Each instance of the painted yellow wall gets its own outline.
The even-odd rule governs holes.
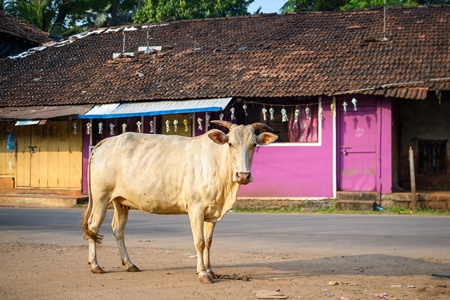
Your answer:
[[[48,121],[43,125],[14,126],[5,122],[0,122],[0,177],[15,176],[15,187],[32,188],[81,189],[82,171],[82,140],[81,123],[78,119],[74,121]],[[6,149],[6,130],[14,130],[15,148],[12,152]],[[75,134],[73,123],[77,124],[77,134]]]

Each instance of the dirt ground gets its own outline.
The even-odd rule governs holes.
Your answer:
[[[99,249],[99,262],[107,273],[103,274],[92,274],[87,263],[87,246],[74,246],[66,247],[50,244],[35,244],[1,241],[0,246],[0,263],[2,267],[0,274],[0,299],[204,299],[256,299],[263,298],[272,299],[284,296],[290,299],[450,299],[450,279],[435,276],[431,274],[450,275],[450,262],[426,259],[412,259],[387,255],[327,256],[320,255],[306,257],[300,254],[243,253],[236,249],[213,249],[212,256],[215,272],[224,276],[211,285],[197,283],[195,271],[196,260],[193,251],[186,244],[186,250],[160,249],[150,241],[142,241],[142,247],[128,247],[131,259],[142,271],[138,273],[129,273],[121,266],[117,247],[101,245]]]

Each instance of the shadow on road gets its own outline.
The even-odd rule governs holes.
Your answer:
[[[380,254],[365,254],[366,255],[330,257],[302,260],[291,260],[287,259],[282,261],[274,262],[228,266],[232,268],[257,268],[261,267],[275,269],[277,277],[297,275],[297,276],[316,275],[356,275],[379,276],[397,276],[430,275],[434,274],[443,275],[449,275],[450,271],[450,264],[406,257]],[[272,276],[269,274],[260,274],[260,276]],[[258,274],[251,274],[257,277]]]

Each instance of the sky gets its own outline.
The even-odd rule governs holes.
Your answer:
[[[256,0],[248,7],[248,11],[253,14],[259,7],[263,7],[262,8],[261,12],[266,13],[275,13],[273,12],[279,13],[279,10],[284,4],[288,0]]]

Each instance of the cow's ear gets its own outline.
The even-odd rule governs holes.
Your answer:
[[[257,141],[258,145],[267,145],[277,140],[278,139],[278,135],[268,132],[263,132],[257,136]]]
[[[226,143],[228,142],[228,138],[226,134],[219,130],[213,129],[208,133],[208,137],[214,142],[221,145]]]

